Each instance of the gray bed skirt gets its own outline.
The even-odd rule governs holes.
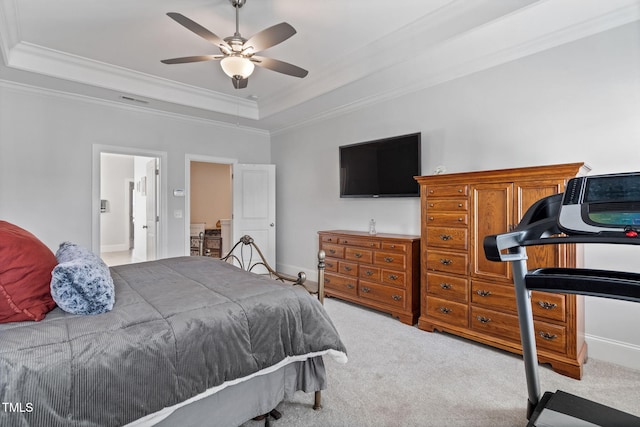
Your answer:
[[[128,424],[126,427],[170,427],[179,426],[183,427],[220,426],[236,427],[257,416],[267,413],[276,407],[281,401],[299,391],[309,393],[326,389],[326,375],[322,356],[316,356],[304,361],[296,361],[283,366],[276,370],[258,374],[247,380],[233,384],[216,391],[212,394],[205,392],[184,403],[167,408]],[[313,403],[312,393],[309,397],[309,411]]]

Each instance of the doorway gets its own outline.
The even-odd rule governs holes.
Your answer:
[[[203,255],[220,257],[227,253],[233,238],[231,228],[233,212],[233,193],[232,188],[233,160],[201,156],[187,156],[187,179],[186,222],[190,232],[186,235],[187,253],[198,254],[199,232],[204,232]]]
[[[192,206],[191,198],[194,192],[192,188],[192,163],[199,162],[226,165],[230,166],[231,180],[230,199],[232,203],[231,210],[232,214],[229,226],[228,236],[222,236],[223,253],[226,253],[225,249],[230,249],[243,235],[248,234],[253,237],[271,266],[276,267],[276,245],[275,238],[276,234],[275,213],[275,165],[265,164],[239,164],[236,160],[197,155],[186,155],[185,160],[186,183],[185,192],[186,199],[185,204],[186,213],[185,218],[199,220],[191,214]],[[191,226],[190,221],[185,221],[185,254],[191,253]]]
[[[144,152],[135,152],[124,149],[109,147],[94,147],[94,170],[93,197],[99,208],[97,217],[94,211],[93,232],[94,238],[92,248],[110,266],[157,259],[161,257],[165,232],[162,220],[163,202],[159,196],[163,187],[163,181],[160,171],[165,156]]]

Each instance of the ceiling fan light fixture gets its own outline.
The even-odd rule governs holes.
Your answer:
[[[253,72],[255,67],[252,61],[247,58],[239,56],[227,56],[222,58],[220,63],[223,70],[229,77],[234,78],[240,77],[241,79],[245,79],[249,77]]]

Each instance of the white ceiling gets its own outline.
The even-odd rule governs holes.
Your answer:
[[[240,11],[240,33],[246,38],[268,27],[284,21],[296,28],[297,35],[259,54],[288,62],[309,70],[308,77],[300,79],[257,67],[246,89],[236,90],[216,61],[173,65],[161,64],[160,59],[219,53],[217,48],[166,16],[167,11],[181,13],[223,38],[235,32],[235,10],[228,0],[0,0],[0,46],[3,62],[0,66],[0,80],[8,81],[102,99],[274,131],[431,86],[640,19],[640,0],[272,0],[249,0]]]

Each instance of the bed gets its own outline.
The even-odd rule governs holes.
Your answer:
[[[205,425],[236,426],[272,409],[286,396],[298,390],[313,392],[325,388],[326,377],[322,357],[328,355],[346,363],[346,349],[321,303],[301,286],[292,286],[249,272],[217,259],[196,256],[165,259],[110,268],[115,290],[115,303],[110,311],[95,315],[70,314],[57,307],[38,322],[26,321],[0,324],[0,416],[1,426],[90,426]]]

